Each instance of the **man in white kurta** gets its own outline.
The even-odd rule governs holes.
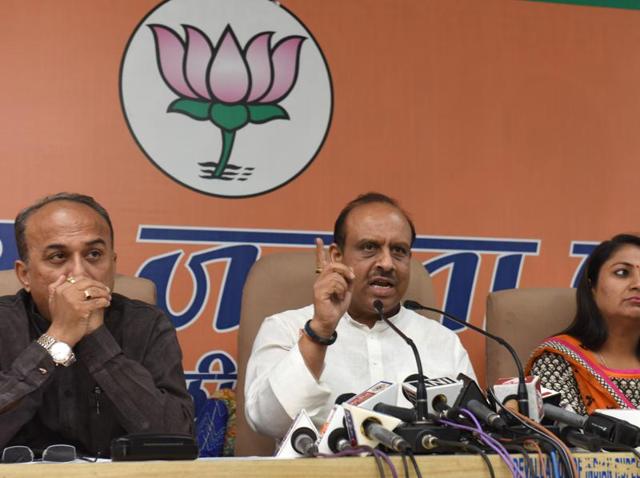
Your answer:
[[[385,323],[380,321],[372,302],[380,299],[386,316],[416,343],[421,355],[424,372],[429,378],[456,377],[460,372],[475,378],[470,361],[456,334],[435,321],[421,316],[400,306],[400,301],[406,291],[409,280],[410,248],[415,238],[415,229],[407,214],[389,197],[375,193],[369,193],[354,200],[345,207],[338,218],[334,230],[334,242],[326,255],[322,242],[317,240],[318,279],[314,285],[314,304],[301,309],[283,312],[270,317],[264,321],[255,340],[247,371],[245,390],[245,412],[249,423],[257,432],[278,438],[284,435],[296,414],[304,408],[318,426],[325,420],[337,396],[346,393],[359,393],[380,380],[399,383],[416,372],[416,363],[410,347]]]

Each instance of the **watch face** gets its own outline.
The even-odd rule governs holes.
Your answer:
[[[50,349],[50,353],[53,359],[57,363],[62,363],[68,359],[72,352],[71,348],[66,344],[62,342],[57,342],[52,345]]]

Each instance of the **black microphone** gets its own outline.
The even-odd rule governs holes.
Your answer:
[[[337,396],[334,402],[337,405],[339,405],[345,402],[346,402],[355,396],[356,396],[356,394],[351,392],[347,392]]]
[[[301,455],[309,457],[317,453],[317,448],[316,444],[317,436],[315,432],[309,428],[305,427],[301,427],[294,431],[291,437],[291,443],[294,450]]]
[[[640,428],[624,420],[599,413],[594,413],[588,416],[584,416],[568,411],[556,406],[548,404],[543,404],[545,416],[558,422],[583,429],[587,433],[591,433],[611,443],[635,447],[640,446]]]
[[[412,423],[416,421],[416,413],[415,409],[396,406],[380,402],[373,406],[373,410],[382,413],[392,416],[401,420],[406,423]]]
[[[597,452],[611,444],[597,435],[590,433],[584,433],[578,428],[570,426],[566,426],[560,430],[560,438],[571,446],[585,449],[592,452]]]
[[[505,340],[482,329],[464,321],[444,311],[431,307],[425,306],[415,301],[410,300],[406,300],[403,305],[408,309],[413,310],[426,310],[438,313],[450,319],[459,324],[469,328],[497,342],[506,348],[512,356],[517,367],[518,371],[518,378],[517,399],[519,412],[525,416],[529,416],[528,407],[529,409],[524,369],[520,360],[512,346]]]
[[[416,391],[416,401],[415,405],[416,409],[416,417],[418,421],[425,421],[428,415],[428,404],[421,359],[415,343],[399,329],[389,320],[384,315],[382,300],[377,299],[373,301],[373,306],[377,312],[381,320],[388,324],[390,328],[400,336],[411,348],[413,352],[417,366],[418,376]]]
[[[462,388],[452,407],[445,403],[439,408],[440,418],[443,418],[458,421],[462,418],[468,418],[461,414],[461,409],[466,409],[483,422],[496,429],[501,430],[506,428],[507,424],[500,415],[490,408],[486,398],[475,381],[461,372],[456,379],[463,382]]]
[[[473,399],[468,402],[466,406],[476,417],[480,418],[483,422],[496,429],[499,430],[506,428],[506,423],[502,417],[497,413],[492,410],[488,407],[477,400]]]

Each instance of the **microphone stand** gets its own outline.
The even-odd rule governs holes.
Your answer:
[[[431,453],[446,453],[459,449],[444,445],[436,447],[429,445],[429,439],[438,439],[446,441],[457,442],[460,438],[461,434],[459,430],[452,428],[445,428],[434,425],[432,421],[428,419],[428,405],[425,381],[419,352],[414,342],[387,318],[384,316],[383,305],[381,301],[376,299],[372,304],[381,319],[411,347],[416,361],[418,372],[416,391],[416,419],[410,423],[403,424],[396,428],[395,432],[406,440],[410,445],[413,452],[418,454]]]
[[[415,405],[416,409],[416,415],[417,421],[422,421],[426,420],[428,413],[427,397],[426,388],[421,360],[416,346],[413,340],[407,336],[394,324],[384,315],[382,302],[376,299],[372,304],[378,313],[381,320],[382,320],[400,336],[411,348],[413,352],[417,366],[418,375],[416,391],[416,401]]]
[[[450,319],[455,322],[471,329],[497,342],[508,350],[515,362],[518,370],[518,380],[517,395],[518,409],[520,413],[528,417],[529,415],[529,408],[524,369],[520,360],[512,346],[507,341],[480,328],[466,322],[444,311],[431,307],[425,306],[415,301],[409,300],[405,300],[404,305],[407,309],[414,310],[425,310],[438,313]]]

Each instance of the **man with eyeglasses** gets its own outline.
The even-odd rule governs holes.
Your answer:
[[[14,222],[19,258],[14,268],[23,288],[15,295],[0,298],[0,449],[21,444],[41,451],[54,444],[74,445],[82,455],[109,456],[110,440],[123,435],[144,432],[173,433],[192,433],[193,405],[185,386],[181,354],[174,327],[168,318],[154,306],[113,293],[116,260],[112,225],[108,213],[93,198],[78,194],[60,193],[42,199],[19,213]]]

